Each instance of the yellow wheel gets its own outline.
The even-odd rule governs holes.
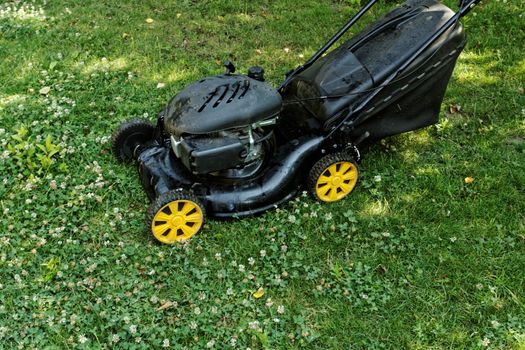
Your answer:
[[[182,190],[171,191],[159,197],[153,202],[148,211],[147,220],[152,234],[154,238],[162,243],[169,244],[186,241],[191,238],[200,231],[203,225],[205,216],[205,211],[203,206],[200,202],[191,192]]]
[[[350,194],[354,189],[357,183],[359,175],[359,169],[357,164],[351,156],[343,152],[325,156],[318,161],[311,170],[309,175],[308,184],[311,194],[317,199],[323,202],[333,202],[341,200]]]

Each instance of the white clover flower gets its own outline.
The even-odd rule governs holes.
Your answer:
[[[165,348],[168,348],[170,346],[170,342],[169,339],[164,339],[163,342],[162,346]]]
[[[87,342],[88,340],[88,339],[85,335],[81,334],[83,335],[80,335],[78,339],[79,343],[83,344]]]
[[[189,328],[193,330],[197,329],[197,323],[195,321],[191,321],[189,326],[191,327]]]
[[[249,328],[254,330],[258,330],[259,328],[259,321],[255,320],[256,321],[249,322],[248,325]]]
[[[489,346],[491,342],[490,339],[489,340],[486,336],[481,342],[481,345],[485,347],[488,347]]]
[[[112,338],[112,342],[117,343],[120,341],[120,336],[117,334],[113,334]]]
[[[284,314],[285,310],[285,307],[283,305],[279,305],[277,309],[277,312],[280,314]]]
[[[249,257],[248,260],[248,264],[251,266],[253,266],[255,262],[255,259],[253,257]]]
[[[212,348],[214,346],[215,342],[214,340],[210,340],[207,344],[206,347],[208,348]]]
[[[260,256],[263,257],[267,256],[266,255],[266,250],[261,250],[260,252]]]
[[[377,175],[374,177],[374,181],[377,182],[381,182],[382,179],[381,175]]]
[[[239,264],[238,267],[239,272],[241,272],[241,273],[245,271],[245,266],[241,264]]]
[[[195,307],[194,311],[195,315],[197,315],[201,314],[201,311],[199,307]]]

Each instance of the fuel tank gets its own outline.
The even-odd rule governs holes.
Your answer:
[[[280,94],[270,85],[243,75],[230,75],[226,74],[206,78],[191,84],[175,96],[167,105],[164,112],[164,129],[172,135],[195,134],[206,134],[244,126],[276,116],[281,109],[282,101]]]

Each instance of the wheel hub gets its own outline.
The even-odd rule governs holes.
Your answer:
[[[185,222],[184,218],[179,215],[178,215],[174,217],[171,222],[173,226],[173,227],[177,228],[183,225]]]
[[[342,180],[339,176],[335,176],[334,178],[333,176],[332,182],[331,180],[332,185],[337,187],[341,185],[342,181]]]

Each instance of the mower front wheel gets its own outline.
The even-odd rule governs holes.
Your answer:
[[[148,210],[146,219],[153,237],[160,242],[166,244],[172,244],[187,241],[200,231],[204,223],[205,217],[205,208],[195,195],[192,192],[184,190],[174,190],[166,193],[158,197],[150,206]]]
[[[359,175],[359,168],[357,163],[351,155],[346,152],[341,152],[330,154],[323,157],[314,165],[310,171],[308,179],[308,187],[310,192],[314,198],[322,202],[335,202],[341,200],[350,194],[354,189],[357,183]]]
[[[138,149],[153,138],[155,127],[147,121],[140,119],[133,119],[122,123],[121,123],[112,136],[112,152],[118,161],[126,163],[131,161],[136,158]]]

